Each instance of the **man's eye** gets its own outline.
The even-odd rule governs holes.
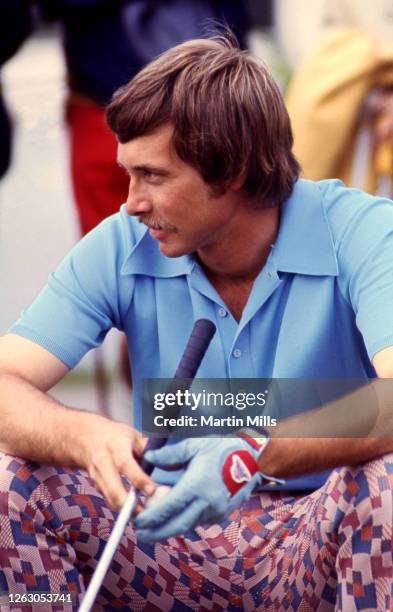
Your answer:
[[[144,170],[142,174],[144,178],[150,182],[159,182],[162,178],[162,176],[161,175],[154,172],[148,171],[149,170]]]

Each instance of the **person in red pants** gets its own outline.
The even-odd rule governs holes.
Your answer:
[[[77,95],[71,95],[67,108],[67,120],[69,131],[72,180],[79,220],[82,234],[86,234],[105,218],[115,212],[126,198],[128,187],[127,175],[115,164],[117,144],[116,140],[106,124],[103,109],[89,100]]]

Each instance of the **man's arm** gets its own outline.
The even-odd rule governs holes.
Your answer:
[[[68,373],[68,366],[45,349],[31,341],[13,334],[8,334],[0,338],[0,450],[35,461],[86,469],[113,509],[119,509],[124,502],[126,493],[119,474],[124,475],[132,481],[139,490],[149,485],[154,488],[154,483],[140,468],[136,459],[143,451],[144,441],[139,432],[125,424],[115,422],[96,414],[70,408],[62,405],[46,393],[51,388]]]
[[[393,346],[389,346],[376,354],[373,359],[373,365],[379,378],[393,379]]]
[[[274,437],[260,458],[259,468],[264,474],[279,477],[292,477],[345,465],[356,465],[393,450],[393,381],[386,379],[393,379],[393,345],[377,353],[372,362],[379,378],[349,395],[330,403],[323,408],[290,418],[279,424],[272,433]]]
[[[147,460],[157,466],[165,469],[176,464],[188,464],[184,475],[166,495],[151,507],[144,510],[135,518],[138,539],[152,542],[185,533],[198,524],[219,522],[225,519],[263,480],[258,468],[264,476],[279,477],[290,477],[345,465],[355,465],[389,451],[393,450],[393,429],[391,425],[393,404],[392,381],[379,378],[339,400],[332,402],[321,408],[289,418],[279,424],[270,443],[257,450],[249,450],[255,446],[243,438],[225,437],[214,442],[208,438],[186,439],[171,447],[167,446],[146,454]]]

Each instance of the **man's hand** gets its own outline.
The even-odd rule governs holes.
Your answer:
[[[142,454],[146,441],[136,430],[125,424],[115,422],[96,414],[66,407],[46,393],[66,375],[69,369],[63,362],[41,346],[27,339],[11,334],[0,337],[0,451],[41,463],[86,469],[97,486],[102,492],[113,510],[121,509],[127,494],[120,475],[127,477],[136,488],[143,490],[148,495],[155,490],[155,484],[141,469],[136,460]]]
[[[258,470],[257,460],[262,448],[255,448],[242,438],[232,437],[219,439],[213,438],[197,438],[184,440],[174,445],[166,446],[158,450],[146,452],[146,459],[155,465],[163,468],[179,464],[187,464],[186,470],[178,482],[164,498],[139,514],[135,520],[137,535],[141,540],[156,541],[186,533],[199,524],[220,522],[230,515],[232,511],[244,501],[255,487],[262,482],[263,476]]]
[[[80,433],[81,437],[83,464],[95,484],[105,497],[111,509],[115,511],[120,510],[127,496],[127,492],[121,479],[121,475],[126,477],[138,490],[142,490],[147,495],[151,495],[157,486],[143,471],[138,464],[137,459],[141,457],[145,445],[147,441],[137,430],[125,424],[112,421],[97,415],[86,414],[85,427],[82,428]]]

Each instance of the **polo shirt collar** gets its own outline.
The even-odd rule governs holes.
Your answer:
[[[134,274],[138,274],[155,277],[169,278],[189,274],[195,265],[195,258],[191,255],[187,255],[179,257],[171,258],[162,255],[159,248],[158,242],[149,235],[147,227],[142,228],[142,233],[123,263],[121,270],[121,275]]]
[[[277,271],[310,275],[321,275],[338,276],[338,266],[333,239],[324,207],[321,193],[316,182],[301,179],[296,182],[291,196],[287,199],[282,208],[279,230],[272,254],[272,258]]]
[[[277,271],[313,275],[323,275],[338,276],[338,265],[332,236],[318,185],[314,182],[301,179],[296,182],[292,193],[282,207],[279,231],[271,256],[271,262]],[[193,254],[172,258],[161,255],[158,242],[151,238],[146,227],[141,227],[139,236],[134,246],[122,265],[121,274],[138,274],[166,278],[190,274],[196,264]]]

